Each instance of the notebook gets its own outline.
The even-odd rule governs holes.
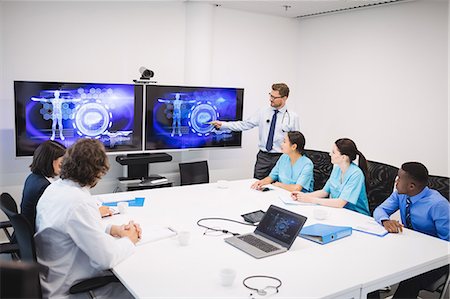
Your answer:
[[[301,215],[281,208],[274,205],[271,205],[253,233],[240,235],[227,238],[224,239],[226,242],[256,258],[261,258],[285,252],[289,250],[296,238],[307,219],[307,217]]]
[[[177,232],[173,229],[169,227],[167,227],[156,225],[142,225],[142,238],[135,244],[138,246],[148,243],[167,238],[177,235]]]
[[[355,226],[352,228],[355,230],[369,234],[375,235],[376,236],[383,237],[388,234],[388,231],[381,225],[374,220],[369,220],[365,222]]]
[[[284,204],[289,205],[317,205],[312,203],[308,203],[297,201],[292,199],[290,194],[281,194],[280,193],[279,198]]]

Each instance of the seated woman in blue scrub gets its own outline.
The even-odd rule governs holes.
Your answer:
[[[347,138],[343,138],[336,141],[332,148],[330,155],[331,161],[334,166],[331,174],[323,189],[308,194],[297,192],[292,192],[292,198],[301,202],[310,203],[326,206],[340,208],[346,208],[366,215],[370,215],[366,190],[367,161],[361,152],[359,152],[354,142]],[[357,156],[359,157],[359,167],[353,163]]]
[[[292,192],[294,191],[311,192],[313,191],[313,163],[309,158],[303,155],[305,143],[304,135],[300,132],[296,131],[292,131],[287,133],[281,146],[283,154],[279,159],[276,164],[267,177],[252,184],[251,188],[261,190],[264,185],[274,183],[272,184]]]

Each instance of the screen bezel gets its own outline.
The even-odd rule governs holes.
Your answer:
[[[205,150],[225,149],[237,149],[242,148],[242,132],[232,132],[237,135],[239,140],[238,145],[205,145],[206,146],[176,148],[172,147],[156,148],[149,145],[147,136],[150,131],[148,125],[148,121],[153,119],[153,109],[150,109],[151,113],[148,113],[147,105],[150,101],[148,94],[150,88],[170,88],[183,90],[186,89],[232,89],[236,90],[237,96],[237,100],[236,105],[237,109],[236,114],[236,120],[242,120],[243,108],[244,88],[230,87],[204,86],[173,85],[150,84],[145,87],[143,114],[143,125],[146,129],[143,129],[143,147],[145,153],[172,152]]]
[[[26,88],[20,84],[32,84],[41,85],[43,90],[49,88],[54,88],[51,86],[57,86],[60,88],[64,86],[100,85],[111,86],[117,85],[118,86],[133,86],[134,90],[134,101],[133,124],[133,145],[128,145],[129,148],[111,148],[105,147],[106,153],[109,155],[113,155],[135,153],[143,153],[143,130],[142,119],[143,107],[144,85],[140,84],[112,83],[80,82],[68,82],[15,80],[14,83],[14,105],[15,119],[14,138],[15,154],[16,158],[29,157],[33,156],[34,150],[38,147],[41,142],[31,142],[30,148],[26,149],[21,145],[19,135],[26,133],[26,110],[19,111],[19,109],[25,109],[25,107],[20,108],[19,106],[26,104],[26,100],[22,99],[18,99],[19,88]],[[59,138],[54,140],[60,142]]]

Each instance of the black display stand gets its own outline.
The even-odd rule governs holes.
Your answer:
[[[164,178],[160,176],[155,176],[149,177],[149,163],[168,162],[172,160],[172,156],[168,154],[164,153],[153,153],[151,154],[144,153],[140,154],[136,154],[120,155],[116,157],[116,160],[119,164],[127,166],[127,177],[122,177],[118,180],[124,180],[141,179],[142,181],[152,179]]]

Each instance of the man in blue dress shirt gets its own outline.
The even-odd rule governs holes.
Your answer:
[[[449,222],[450,214],[450,205],[447,199],[442,196],[438,191],[428,188],[428,171],[425,166],[417,162],[409,162],[403,164],[398,172],[398,177],[396,181],[396,189],[374,212],[374,217],[376,221],[383,225],[388,232],[393,233],[397,233],[402,232],[403,226],[450,242]],[[425,273],[401,282],[398,287],[393,298],[417,298],[419,291],[436,281],[449,271],[449,264],[440,268]],[[389,216],[399,209],[403,225],[395,220],[390,220]]]

